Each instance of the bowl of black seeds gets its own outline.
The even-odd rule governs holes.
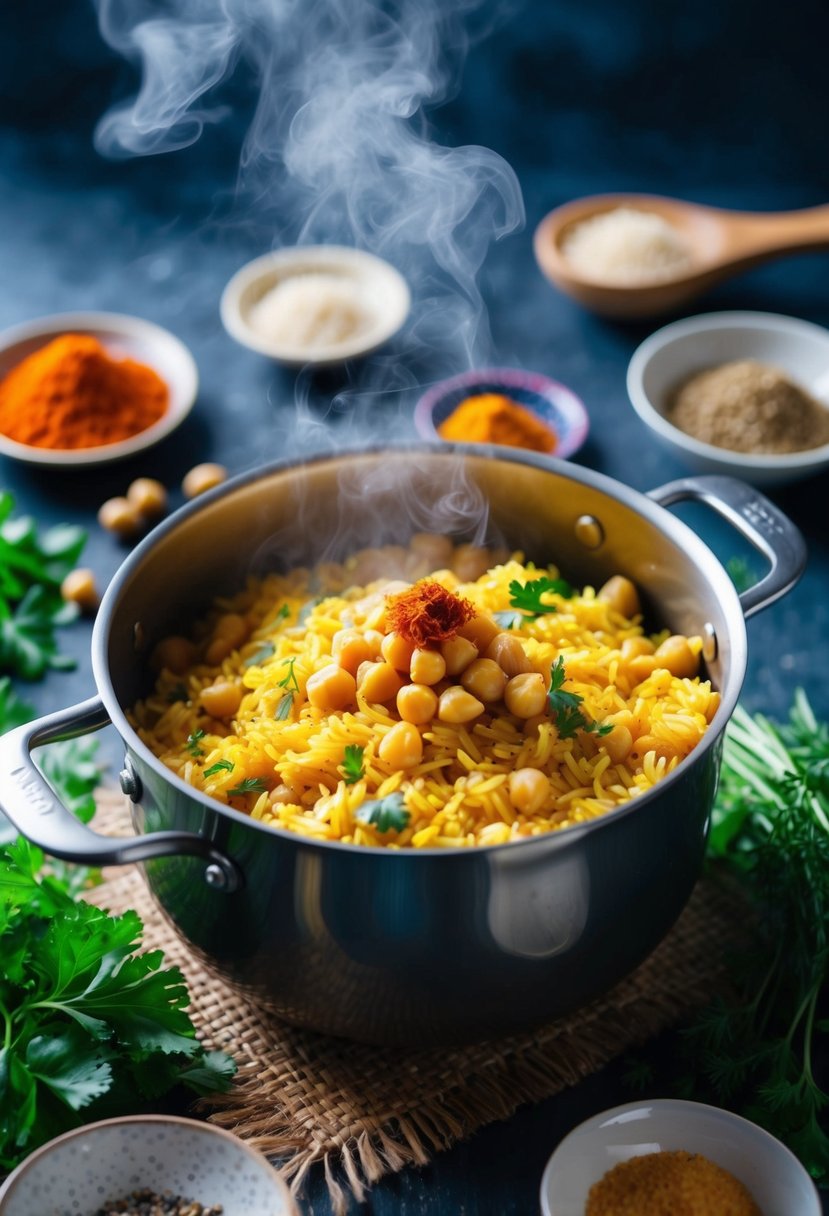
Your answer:
[[[0,1216],[263,1216],[299,1216],[288,1189],[264,1156],[230,1133],[201,1121],[163,1115],[147,1115],[101,1121],[71,1131],[38,1148],[11,1173],[0,1189]]]

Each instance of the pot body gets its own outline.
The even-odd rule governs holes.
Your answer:
[[[167,917],[209,964],[283,1018],[316,1030],[375,1042],[430,1044],[508,1033],[570,1011],[607,989],[638,965],[670,929],[688,899],[701,867],[725,724],[735,704],[747,662],[743,607],[724,569],[699,538],[660,505],[597,474],[523,452],[442,447],[349,453],[297,466],[272,466],[224,486],[171,518],[142,543],[115,577],[101,606],[93,639],[93,665],[103,707],[125,739],[135,828],[147,840],[195,838],[203,856],[155,856],[145,862],[148,884]],[[510,845],[454,851],[362,849],[273,830],[206,797],[167,771],[136,736],[124,713],[151,685],[147,656],[161,636],[188,630],[216,595],[238,589],[250,572],[319,562],[371,544],[401,543],[424,528],[516,548],[538,563],[555,562],[572,583],[598,585],[612,574],[624,573],[643,593],[648,625],[707,638],[708,674],[722,694],[722,704],[703,743],[656,789],[597,821]],[[227,883],[205,857],[229,858],[238,880]]]

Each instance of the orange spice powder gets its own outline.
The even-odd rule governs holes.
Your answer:
[[[459,629],[476,615],[476,608],[467,600],[453,594],[436,581],[425,579],[416,583],[405,591],[387,598],[386,619],[391,628],[407,640],[420,647],[451,639]]]
[[[437,428],[440,436],[448,440],[491,443],[524,448],[542,452],[554,452],[556,445],[556,435],[533,412],[502,394],[487,393],[471,396],[462,401],[455,409]]]
[[[590,1190],[584,1216],[713,1216],[762,1216],[761,1212],[743,1184],[730,1173],[704,1156],[683,1151],[664,1151],[640,1155],[619,1163],[609,1170]]]
[[[66,333],[21,361],[0,383],[0,432],[20,443],[48,449],[84,449],[114,443],[140,433],[162,417],[168,406],[169,388],[153,369],[129,358],[113,359],[95,337]]]

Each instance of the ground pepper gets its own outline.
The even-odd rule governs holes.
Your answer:
[[[113,359],[98,340],[90,335],[64,334],[29,356],[9,372],[0,384],[0,432],[19,443],[47,449],[86,449],[122,441],[146,429],[163,416],[168,404],[168,387],[154,370],[132,359]]]
[[[533,412],[502,394],[487,393],[465,398],[438,427],[438,432],[443,439],[471,442],[484,442],[524,448],[547,453],[556,450],[556,435]]]
[[[460,628],[476,615],[476,609],[469,601],[453,594],[436,581],[425,579],[418,582],[406,590],[387,599],[386,619],[390,627],[407,640],[420,647],[448,640],[456,634]]]
[[[780,454],[807,450],[829,443],[829,411],[778,369],[751,359],[731,362],[696,373],[680,385],[669,402],[668,419],[686,433],[704,442],[736,452],[755,454]]]
[[[762,1216],[761,1212],[743,1184],[727,1171],[704,1156],[683,1151],[664,1151],[637,1156],[617,1164],[590,1188],[584,1216],[713,1216]]]
[[[222,1216],[224,1209],[222,1205],[205,1206],[194,1200],[167,1192],[159,1194],[147,1188],[141,1188],[120,1199],[108,1201],[94,1216]]]

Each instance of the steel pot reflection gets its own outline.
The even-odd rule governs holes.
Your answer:
[[[666,934],[686,903],[700,870],[726,723],[735,705],[746,667],[745,618],[785,593],[799,577],[806,556],[800,535],[776,507],[747,485],[724,478],[685,479],[644,495],[591,471],[523,452],[445,446],[359,451],[300,464],[275,464],[228,483],[170,517],[138,546],[117,574],[104,597],[93,634],[93,665],[98,692],[91,700],[18,729],[0,739],[0,805],[20,831],[56,857],[96,864],[143,862],[151,891],[174,926],[212,967],[284,1018],[317,1030],[375,1042],[437,1043],[511,1032],[570,1011],[607,989],[637,966]],[[644,594],[647,618],[656,626],[704,637],[707,671],[722,695],[722,704],[705,739],[674,773],[651,792],[598,820],[519,843],[458,851],[369,849],[312,840],[263,826],[201,794],[165,769],[137,737],[124,712],[152,683],[146,656],[159,637],[187,629],[216,594],[238,588],[249,572],[316,561],[368,544],[399,542],[425,527],[507,543],[539,562],[554,561],[573,582],[597,585],[615,572],[629,575]],[[122,783],[131,800],[136,837],[110,840],[79,824],[46,787],[29,754],[36,745],[95,729],[112,720],[127,746]],[[771,563],[767,576],[740,597],[712,551],[665,507],[684,498],[701,501],[731,522]]]

